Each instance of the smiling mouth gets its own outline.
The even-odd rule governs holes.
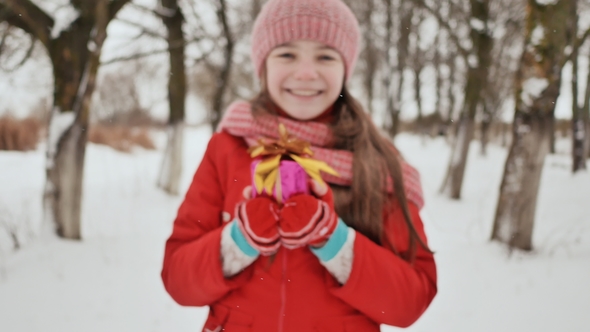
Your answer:
[[[290,89],[286,89],[289,93],[295,95],[295,96],[308,97],[316,96],[321,94],[323,92],[320,90],[308,90]]]

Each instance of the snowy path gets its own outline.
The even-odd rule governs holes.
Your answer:
[[[503,149],[491,145],[488,158],[479,157],[477,144],[473,146],[466,177],[463,201],[451,201],[436,194],[446,167],[449,149],[442,140],[429,140],[424,145],[418,137],[403,135],[396,140],[405,157],[421,171],[427,206],[425,222],[431,245],[435,251],[439,270],[439,293],[428,311],[409,331],[588,331],[590,304],[590,174],[571,176],[569,169],[569,158],[565,155],[550,156],[544,173],[534,240],[537,250],[531,254],[515,253],[511,255],[501,246],[487,242],[490,231],[505,154]],[[199,329],[207,312],[206,308],[183,308],[175,304],[165,292],[159,278],[164,242],[170,231],[172,221],[181,198],[171,198],[158,191],[153,185],[160,162],[160,152],[138,151],[131,155],[120,154],[104,147],[90,145],[88,150],[83,212],[85,241],[27,240],[23,249],[13,254],[8,247],[6,235],[0,229],[0,331],[12,332],[177,331],[194,331]],[[41,214],[40,193],[43,183],[43,149],[32,153],[0,153],[0,217],[30,225],[23,228],[22,239],[30,239],[29,231],[38,227]],[[183,180],[184,189],[188,185],[210,134],[207,130],[192,129],[187,134],[187,150]],[[399,331],[385,326],[383,331]]]

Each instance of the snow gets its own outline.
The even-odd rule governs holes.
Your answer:
[[[33,236],[41,224],[45,143],[32,153],[0,152],[0,216],[20,227],[19,237],[24,246],[18,251],[11,251],[10,241],[0,223],[0,331],[58,331],[62,332],[95,331],[195,331],[201,327],[207,314],[207,308],[184,308],[174,303],[164,290],[159,276],[164,245],[182,196],[171,197],[158,190],[155,185],[166,139],[164,132],[155,133],[159,149],[155,151],[137,149],[130,154],[123,154],[106,147],[89,144],[87,151],[82,213],[84,242],[49,239],[39,240]],[[570,140],[558,141],[558,154],[549,156],[542,176],[534,238],[535,252],[509,252],[503,245],[488,242],[507,150],[493,144],[489,146],[488,157],[480,157],[476,146],[471,146],[461,202],[437,194],[450,156],[450,148],[441,138],[425,140],[417,136],[402,134],[395,140],[405,158],[421,172],[426,201],[423,217],[431,248],[436,252],[439,280],[437,296],[429,309],[408,331],[586,331],[589,322],[587,312],[590,305],[590,210],[586,207],[590,193],[590,176],[587,172],[571,175]],[[190,127],[185,130],[185,154],[180,192],[186,191],[211,134],[209,127]],[[383,327],[383,331],[399,331],[392,327]]]
[[[480,19],[472,17],[470,20],[470,24],[471,28],[479,32],[481,32],[485,31],[485,23]]]
[[[532,77],[527,79],[523,82],[521,95],[521,99],[525,105],[531,107],[533,100],[538,98],[541,94],[547,87],[549,85],[549,81],[545,78]]]
[[[52,28],[51,33],[51,38],[56,40],[60,36],[63,31],[71,28],[71,24],[80,17],[80,12],[70,5],[62,5],[57,11],[53,13],[54,18],[55,22]]]
[[[544,28],[542,25],[537,25],[533,30],[531,34],[531,41],[532,45],[540,45],[542,41],[543,41],[545,37]]]
[[[477,68],[479,66],[479,62],[477,56],[474,54],[469,54],[467,57],[467,62],[469,66],[469,67],[473,68]]]
[[[65,131],[71,127],[75,120],[75,115],[73,111],[65,112],[61,112],[56,106],[52,113],[50,121],[49,128],[48,141],[49,147],[47,155],[47,168],[51,168],[53,161],[53,157],[57,149],[57,145],[60,139],[63,135]]]
[[[536,2],[537,4],[547,6],[551,5],[555,5],[560,1],[558,0],[536,0]]]

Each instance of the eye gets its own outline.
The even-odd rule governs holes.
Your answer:
[[[277,54],[277,57],[288,59],[292,59],[296,56],[292,53],[288,52],[285,52]]]
[[[324,54],[326,55],[321,55],[319,56],[319,60],[324,61],[330,61],[335,60],[335,57],[334,57],[330,55]]]

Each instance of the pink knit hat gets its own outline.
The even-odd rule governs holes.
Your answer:
[[[343,58],[345,64],[346,80],[350,77],[358,57],[360,34],[357,20],[351,10],[340,0],[269,0],[262,9],[255,22],[252,34],[252,59],[259,77],[266,58],[272,49],[282,44],[295,40],[314,40],[325,44],[337,50]]]

